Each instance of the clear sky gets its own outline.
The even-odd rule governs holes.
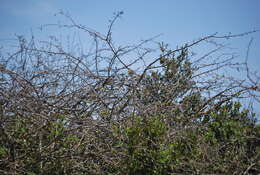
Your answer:
[[[126,44],[149,38],[159,34],[164,34],[158,39],[170,44],[173,48],[186,42],[191,41],[200,37],[217,32],[221,34],[227,34],[230,32],[235,34],[255,30],[260,30],[260,0],[127,0],[48,0],[0,0],[0,39],[13,38],[15,34],[29,36],[31,32],[38,33],[38,27],[44,24],[56,23],[59,19],[53,16],[61,9],[70,13],[73,18],[78,22],[101,32],[105,32],[107,28],[108,22],[116,11],[124,11],[124,15],[117,24],[114,30],[114,39],[119,43]],[[249,40],[253,37],[254,41],[251,47],[249,61],[251,67],[256,71],[260,71],[260,32],[254,34],[235,41],[234,46],[238,47],[243,60]],[[260,112],[260,109],[255,110]]]

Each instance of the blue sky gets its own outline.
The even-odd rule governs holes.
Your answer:
[[[107,28],[108,22],[116,11],[124,11],[124,15],[116,25],[114,29],[114,39],[119,43],[128,44],[152,37],[159,34],[163,34],[158,40],[163,41],[170,44],[173,48],[186,42],[217,32],[221,34],[227,34],[230,32],[235,34],[250,31],[255,29],[260,30],[260,0],[164,0],[130,0],[126,1],[120,0],[74,0],[0,0],[0,40],[10,38],[14,38],[15,34],[20,35],[30,36],[31,32],[41,35],[46,34],[46,30],[41,32],[37,29],[43,24],[55,23],[61,19],[53,16],[61,9],[70,13],[73,18],[78,22],[101,32],[105,32]],[[249,61],[250,65],[254,70],[259,71],[260,65],[260,32],[236,40],[232,43],[237,49],[241,55],[240,59],[243,60],[246,52],[246,47],[252,36],[254,41],[251,47]]]
[[[87,0],[76,0],[78,1],[65,0],[0,0],[0,15],[1,19],[0,23],[1,27],[0,32],[1,37],[8,35],[10,36],[16,33],[27,34],[30,29],[35,28],[43,24],[55,22],[58,20],[53,15],[60,9],[67,11],[79,22],[101,31],[107,28],[107,22],[111,17],[113,12],[120,11],[124,11],[123,17],[117,27],[121,36],[122,39],[127,39],[136,40],[153,36],[163,32],[163,38],[169,42],[175,42],[177,43],[190,40],[204,35],[216,32],[225,33],[231,32],[236,33],[243,32],[255,29],[260,29],[260,0],[217,0],[213,1],[205,0],[145,0],[141,1],[135,0],[128,1],[116,0],[97,0],[93,1]]]

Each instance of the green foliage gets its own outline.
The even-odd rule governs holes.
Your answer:
[[[121,138],[118,142],[117,146],[122,150],[126,157],[120,171],[129,174],[155,174],[188,173],[210,173],[214,172],[219,173],[228,174],[240,168],[235,167],[238,163],[243,169],[250,164],[249,156],[256,155],[256,148],[253,148],[254,143],[251,143],[249,138],[255,130],[253,127],[255,122],[250,119],[247,110],[240,111],[240,103],[236,103],[229,102],[221,106],[218,110],[210,112],[210,120],[202,125],[195,125],[179,130],[167,124],[167,119],[165,116],[137,117],[130,121],[131,124],[120,130],[119,127],[114,127],[115,136]]]
[[[122,145],[127,151],[128,158],[125,161],[126,170],[128,171],[128,174],[166,174],[168,165],[171,160],[170,148],[165,145],[166,141],[167,127],[163,121],[163,117],[157,116],[151,119],[145,119],[141,117],[136,117],[133,122],[131,127],[124,128],[123,134],[125,137],[124,144]]]
[[[68,156],[68,154],[73,145],[77,143],[78,139],[76,136],[71,136],[66,134],[65,131],[64,124],[59,121],[52,121],[48,123],[34,123],[30,120],[24,117],[20,116],[15,116],[12,121],[10,125],[5,126],[5,131],[6,137],[1,137],[1,155],[3,161],[0,163],[1,167],[5,167],[5,169],[13,169],[12,164],[7,164],[8,159],[12,159],[26,172],[30,174],[57,174],[70,173],[65,167],[70,165],[71,160],[68,159],[66,160],[61,157]]]
[[[240,107],[239,103],[232,104],[234,103],[230,103],[225,105],[224,105],[217,111],[210,114],[212,118],[209,124],[209,135],[211,135],[213,140],[215,139],[216,141],[221,142],[232,142],[241,141],[240,144],[241,144],[247,133],[246,134],[247,131],[253,124],[248,117],[248,112],[249,111],[245,110],[241,112],[239,111]]]
[[[132,126],[129,126],[124,129],[121,134],[123,137],[123,142],[120,146],[125,149],[126,153],[128,156],[124,163],[125,168],[124,171],[126,171],[130,174],[158,174],[162,173],[165,169],[167,165],[169,154],[166,154],[168,150],[164,148],[163,144],[165,141],[165,135],[167,131],[165,124],[161,120],[163,119],[158,116],[158,118],[149,119],[145,119],[141,117],[136,117],[132,122]]]
[[[230,173],[235,170],[238,163],[242,165],[239,166],[245,166],[246,169],[246,164],[250,164],[250,160],[248,158],[256,154],[255,143],[250,141],[250,137],[252,137],[255,130],[254,126],[254,122],[253,118],[250,118],[248,110],[240,110],[241,104],[237,102],[228,102],[217,109],[213,109],[210,113],[210,119],[207,123],[207,127],[205,131],[205,135],[204,137],[206,142],[210,147],[212,152],[215,157],[215,165],[212,170],[217,170],[223,173]],[[206,117],[209,118],[209,116]]]

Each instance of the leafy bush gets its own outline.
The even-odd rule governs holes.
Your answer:
[[[125,46],[117,46],[112,39],[112,26],[122,13],[120,11],[111,22],[107,34],[102,34],[75,23],[72,18],[61,12],[71,23],[70,27],[89,35],[94,44],[92,49],[80,48],[81,44],[73,46],[77,52],[67,50],[63,43],[53,36],[46,42],[38,42],[32,37],[31,42],[22,37],[18,37],[18,51],[12,54],[1,52],[0,65],[0,174],[82,174],[100,175],[107,174],[152,175],[181,174],[260,174],[259,159],[259,145],[260,127],[256,123],[254,114],[250,110],[242,108],[237,99],[248,97],[256,98],[259,91],[258,77],[252,74],[246,64],[235,64],[229,59],[216,55],[220,49],[217,41],[228,38],[241,37],[250,33],[235,35],[220,36],[216,34],[207,36],[172,50],[162,42],[156,50],[144,47],[152,40],[143,41],[137,45]],[[216,48],[205,55],[195,59],[191,48],[204,43],[211,44]],[[227,71],[234,67],[238,69],[246,70],[247,80],[241,80],[223,75],[218,72]],[[216,59],[206,59],[215,55]],[[83,52],[90,49],[88,53]]]

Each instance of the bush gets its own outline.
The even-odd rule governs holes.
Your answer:
[[[229,59],[218,57],[214,55],[220,51],[217,42],[222,39],[237,37],[247,34],[220,36],[214,34],[184,45],[175,49],[170,49],[168,45],[160,43],[155,53],[145,46],[151,39],[132,46],[117,46],[112,39],[112,26],[122,13],[118,13],[112,21],[107,34],[102,34],[75,23],[72,18],[62,13],[71,23],[70,27],[88,33],[96,48],[88,53],[74,52],[65,49],[64,44],[52,36],[48,42],[38,42],[33,38],[29,41],[22,37],[18,37],[19,50],[12,54],[2,53],[0,60],[1,81],[0,86],[0,174],[7,174],[148,174],[259,174],[259,126],[252,111],[243,108],[238,100],[247,96],[256,98],[260,86],[246,64],[235,64]],[[192,48],[204,43],[213,44],[216,49],[194,60],[192,53]],[[233,77],[222,76],[218,73],[224,70],[228,71],[235,66],[246,71],[247,79],[242,81]],[[210,56],[217,57],[209,63],[206,59]],[[85,50],[76,45],[75,50]],[[130,61],[129,56],[137,58]],[[151,60],[155,54],[159,55]]]

